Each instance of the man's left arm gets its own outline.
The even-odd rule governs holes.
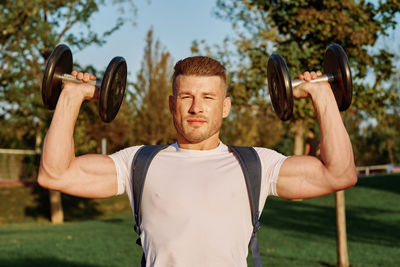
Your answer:
[[[279,196],[286,198],[309,198],[327,194],[353,186],[357,182],[357,178],[352,147],[349,136],[344,125],[333,93],[329,83],[325,82],[321,83],[309,83],[307,82],[293,89],[293,95],[298,98],[310,97],[313,101],[314,109],[318,119],[320,127],[320,152],[321,160],[315,157],[309,156],[292,156],[285,160],[281,167],[278,178],[277,185],[277,192]],[[307,72],[299,76],[299,79],[304,79],[307,81],[314,79],[322,73]]]

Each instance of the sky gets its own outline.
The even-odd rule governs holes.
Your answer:
[[[154,39],[158,39],[163,46],[171,53],[174,63],[178,60],[191,55],[190,51],[190,47],[193,40],[205,40],[210,44],[221,43],[225,36],[233,33],[232,28],[230,23],[217,18],[212,14],[216,4],[216,0],[154,0],[148,1],[144,0],[134,1],[137,7],[136,24],[134,27],[131,22],[126,22],[124,26],[108,38],[106,43],[101,47],[95,46],[91,46],[81,51],[73,51],[74,60],[83,65],[93,64],[98,69],[105,69],[112,58],[116,56],[121,56],[126,59],[131,79],[135,76],[140,67],[144,51],[146,34],[152,26]],[[115,6],[107,6],[101,8],[99,12],[95,14],[91,20],[93,28],[96,32],[101,32],[111,27],[115,17],[119,15]]]
[[[216,0],[133,0],[137,8],[137,13],[135,19],[136,24],[134,27],[131,22],[126,22],[124,26],[108,38],[106,43],[100,47],[94,45],[86,48],[82,51],[73,51],[74,60],[83,65],[93,64],[99,70],[104,70],[113,57],[117,56],[121,56],[125,58],[128,64],[129,80],[134,81],[142,60],[145,43],[146,34],[152,26],[154,34],[154,39],[158,39],[161,43],[171,54],[174,62],[191,55],[190,48],[192,41],[197,40],[206,40],[207,44],[221,44],[225,36],[234,34],[230,22],[219,19],[212,13],[216,8]],[[92,26],[95,31],[100,33],[110,28],[115,22],[115,18],[120,15],[117,10],[116,6],[108,5],[102,7],[98,13],[94,14],[90,21]],[[383,47],[397,47],[396,51],[400,51],[400,25],[395,31],[391,31],[390,36],[381,39],[379,45]],[[400,23],[400,17],[398,14],[397,19],[399,25]],[[397,62],[398,67],[400,68],[400,63]],[[80,29],[73,29],[77,31]]]

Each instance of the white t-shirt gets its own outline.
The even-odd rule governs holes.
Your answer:
[[[245,179],[240,165],[236,158],[226,145],[221,143],[217,148],[210,150],[189,150],[179,148],[177,144],[171,145],[157,154],[153,160],[148,171],[143,191],[141,207],[142,211],[141,239],[146,258],[146,266],[174,266],[181,267],[208,266],[247,266],[248,245],[251,237],[252,230],[251,213]],[[259,210],[262,210],[268,195],[276,195],[276,183],[280,167],[286,157],[272,150],[257,147],[256,150],[260,158],[262,166],[262,177]],[[110,155],[116,165],[118,184],[118,194],[127,193],[133,209],[131,166],[133,158],[140,146],[134,146]]]

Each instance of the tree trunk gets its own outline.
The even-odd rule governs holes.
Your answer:
[[[301,120],[299,120],[294,123],[293,130],[295,135],[294,140],[294,155],[303,155],[304,151],[304,137],[305,131],[304,122]]]
[[[345,195],[343,190],[335,193],[336,207],[336,216],[337,238],[337,267],[349,267],[349,263],[347,243],[346,223],[345,206]]]
[[[64,217],[62,205],[61,194],[59,191],[55,191],[49,190],[49,194],[51,213],[51,222],[54,224],[64,223]]]
[[[386,136],[386,141],[388,152],[389,160],[391,164],[394,164],[393,150],[392,139],[390,137]]]
[[[390,133],[392,133],[390,127],[387,122],[387,118],[385,115],[382,121],[381,126],[383,129],[384,134],[388,153],[389,160],[391,164],[394,164],[393,149],[392,136],[394,136]]]

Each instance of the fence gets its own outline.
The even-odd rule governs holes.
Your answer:
[[[24,184],[29,184],[36,181],[40,160],[41,150],[11,149],[0,149],[0,184],[18,184],[22,182]],[[104,137],[101,142],[101,148],[102,154],[107,154],[107,141]]]
[[[5,182],[13,182],[17,181],[28,182],[35,181],[37,177],[37,173],[40,160],[40,151],[33,150],[13,149],[0,149],[0,181]]]
[[[356,169],[358,174],[362,176],[368,176],[373,174],[386,173],[396,173],[400,172],[400,165],[387,164],[383,164],[381,165],[362,166],[356,167]]]

